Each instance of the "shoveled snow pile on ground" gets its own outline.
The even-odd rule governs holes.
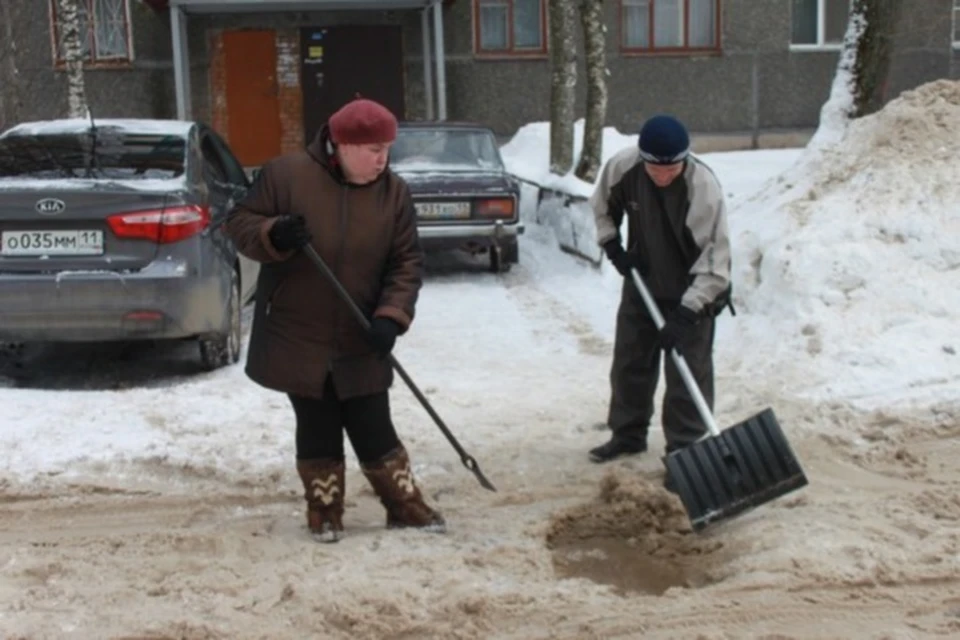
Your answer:
[[[939,80],[903,94],[878,113],[853,121],[837,145],[808,153],[778,179],[779,188],[761,191],[733,213],[736,287],[745,318],[737,323],[737,338],[744,345],[737,364],[747,375],[766,376],[817,398],[841,398],[869,404],[892,404],[908,400],[924,402],[955,398],[960,378],[960,209],[960,83]]]

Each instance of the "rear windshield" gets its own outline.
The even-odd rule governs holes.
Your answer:
[[[184,173],[186,141],[182,136],[163,134],[141,134],[104,127],[92,131],[58,134],[10,135],[0,138],[0,178],[26,178],[37,179],[82,178],[124,180],[177,178]]]
[[[431,171],[460,172],[502,170],[503,166],[497,150],[496,140],[491,132],[474,130],[412,128],[400,130],[391,149],[390,162],[394,169],[402,172]]]

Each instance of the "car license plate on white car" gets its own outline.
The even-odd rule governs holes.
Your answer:
[[[103,255],[103,232],[99,230],[60,230],[42,231],[24,230],[22,231],[6,231],[0,234],[0,255],[7,256],[41,256],[48,255],[52,256],[73,255]]]
[[[469,218],[470,214],[470,202],[422,202],[414,204],[419,218],[432,220],[455,219]]]

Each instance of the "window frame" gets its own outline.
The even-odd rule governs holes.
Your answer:
[[[704,47],[692,47],[688,45],[690,32],[690,0],[683,0],[683,22],[682,26],[684,45],[680,46],[656,46],[654,37],[655,25],[653,18],[655,14],[657,0],[650,0],[649,41],[655,45],[651,47],[640,47],[628,46],[625,41],[626,35],[625,6],[630,0],[618,0],[618,47],[621,54],[626,57],[690,55],[720,55],[722,51],[722,34],[723,0],[713,0],[715,13],[714,30],[714,45]]]
[[[526,48],[518,49],[514,47],[513,16],[515,0],[472,0],[473,40],[473,47],[474,57],[485,59],[518,59],[541,58],[547,57],[549,52],[548,5],[548,0],[540,0],[540,27],[541,45],[539,49],[532,49]],[[508,27],[508,48],[499,50],[484,50],[481,46],[482,39],[481,34],[482,24],[480,18],[481,4],[494,2],[507,3]]]
[[[85,68],[105,68],[130,67],[135,60],[130,0],[119,0],[123,2],[124,14],[124,35],[127,47],[126,57],[108,58],[96,58],[96,17],[92,10],[95,0],[79,0],[87,4],[88,12],[93,18],[88,23],[90,41],[93,45],[87,56],[82,59]],[[57,69],[64,69],[66,64],[60,53],[58,30],[59,21],[58,16],[57,0],[48,0],[49,27],[53,65]]]
[[[792,5],[790,12],[790,25],[791,33],[789,37],[789,49],[793,51],[840,51],[843,46],[843,42],[837,43],[826,43],[824,40],[826,29],[826,13],[825,9],[827,0],[817,0],[817,42],[812,44],[803,43],[799,44],[792,41],[793,16]],[[848,0],[848,15],[852,4],[853,0]],[[844,34],[848,24],[844,23]]]

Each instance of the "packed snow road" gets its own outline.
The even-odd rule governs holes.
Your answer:
[[[809,488],[702,535],[691,534],[678,501],[660,488],[662,436],[653,428],[650,454],[600,467],[589,462],[585,452],[608,436],[593,426],[605,417],[617,282],[555,249],[545,232],[534,227],[524,241],[520,265],[503,277],[458,260],[432,259],[413,330],[399,341],[396,355],[499,492],[484,491],[399,379],[393,390],[395,419],[426,493],[448,518],[448,535],[383,530],[383,509],[348,455],[346,538],[336,545],[318,545],[305,534],[301,490],[294,466],[292,414],[284,397],[247,381],[240,365],[209,374],[195,372],[193,348],[75,349],[68,360],[63,352],[26,352],[18,369],[8,356],[0,367],[0,450],[0,636],[16,638],[341,638],[844,637],[945,637],[960,631],[958,556],[960,517],[955,464],[960,421],[948,406],[912,413],[865,412],[837,403],[807,403],[743,372],[718,365],[718,416],[724,425],[773,404],[812,482]],[[733,347],[720,347],[719,363],[733,358]]]

